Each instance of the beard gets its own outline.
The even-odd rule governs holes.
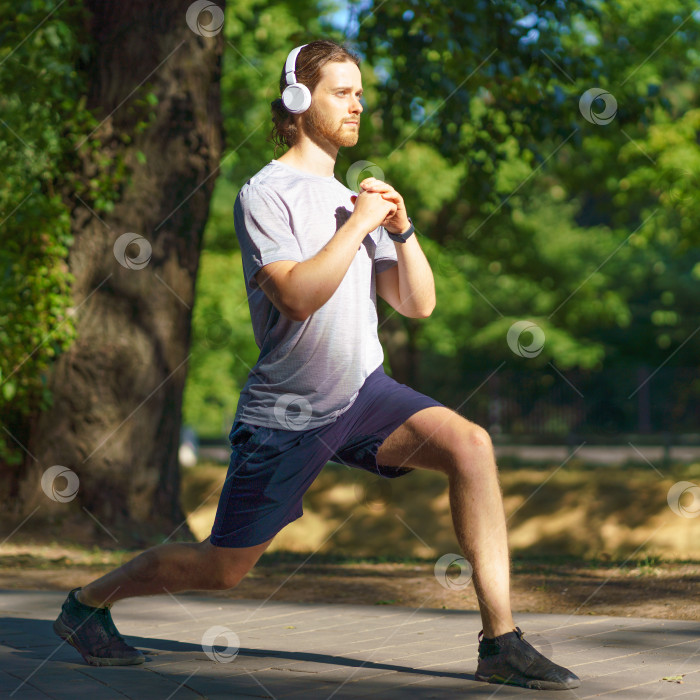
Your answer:
[[[312,104],[302,116],[303,132],[314,142],[323,147],[330,142],[335,148],[356,146],[359,138],[359,117],[357,117],[358,127],[346,126],[345,122],[352,117],[347,117],[343,120],[334,121],[319,110]]]

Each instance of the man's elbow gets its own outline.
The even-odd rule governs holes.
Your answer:
[[[436,298],[434,292],[431,296],[430,302],[427,304],[422,306],[419,313],[418,318],[427,318],[431,315],[434,310],[436,306]]]
[[[288,309],[287,316],[290,320],[297,322],[304,322],[309,318],[310,314],[302,310],[292,309]]]
[[[305,322],[317,309],[310,304],[308,299],[298,299],[286,298],[286,304],[287,316],[292,320],[298,322]]]
[[[276,295],[271,295],[270,301],[283,317],[289,320],[297,322],[303,322],[308,318],[309,314],[301,308],[291,304]]]
[[[410,309],[404,308],[396,310],[399,311],[405,316],[409,318],[427,318],[432,314],[435,309],[435,305],[433,302],[432,306],[414,307]]]
[[[310,316],[311,312],[298,304],[290,303],[286,300],[282,304],[280,299],[275,305],[284,317],[292,321],[299,322],[304,322]]]
[[[428,318],[434,310],[436,306],[436,296],[433,289],[432,293],[427,293],[422,299],[418,299],[416,294],[411,301],[415,302],[412,305],[412,313],[408,314],[410,317],[417,318]]]
[[[410,317],[422,319],[423,318],[428,318],[432,313],[435,307],[435,303],[433,303],[432,306],[423,308],[423,309],[414,310]]]

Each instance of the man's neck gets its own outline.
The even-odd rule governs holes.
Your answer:
[[[313,144],[306,144],[305,148],[300,145],[292,147],[277,160],[297,169],[307,173],[324,177],[332,177],[334,173],[337,148],[333,155]]]

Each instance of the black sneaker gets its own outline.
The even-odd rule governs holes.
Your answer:
[[[52,625],[57,635],[75,648],[82,656],[88,664],[98,666],[124,665],[139,664],[145,662],[145,657],[141,651],[127,644],[119,633],[111,617],[110,606],[103,608],[96,608],[83,604],[75,597],[80,588],[71,590],[63,604],[61,613]]]
[[[492,683],[512,685],[533,689],[548,690],[564,690],[578,687],[581,683],[579,678],[569,670],[554,663],[541,654],[528,642],[523,639],[523,634],[518,626],[514,631],[489,639],[482,639],[483,629],[479,634],[478,666],[475,676],[477,680]]]

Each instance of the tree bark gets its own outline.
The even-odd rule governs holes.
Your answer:
[[[54,402],[52,408],[32,418],[23,434],[28,434],[27,456],[21,470],[15,470],[13,519],[26,533],[51,523],[51,537],[110,546],[144,546],[165,539],[194,541],[179,502],[180,480],[178,458],[182,398],[189,358],[191,318],[202,239],[223,144],[219,88],[223,35],[200,36],[186,24],[187,3],[153,3],[131,0],[109,3],[89,0],[86,4],[93,16],[86,30],[94,45],[90,64],[88,105],[102,123],[95,135],[103,139],[106,158],[121,151],[133,175],[111,213],[95,215],[86,200],[64,192],[70,203],[74,240],[67,263],[75,279],[73,291],[78,340],[53,364],[48,380]],[[42,475],[54,464],[71,469],[80,481],[77,493],[70,501],[52,500],[41,483]],[[114,245],[125,232],[144,237],[125,250],[121,265]],[[147,257],[150,245],[151,257],[140,269],[128,258]],[[139,133],[137,125],[154,112],[149,126]],[[60,492],[69,481],[59,476],[53,486]],[[153,107],[143,98],[153,92],[159,101]]]

